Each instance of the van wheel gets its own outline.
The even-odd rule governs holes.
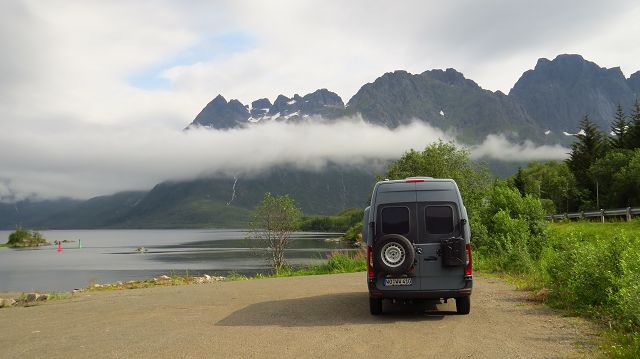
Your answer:
[[[466,315],[470,313],[470,296],[467,296],[463,297],[455,298],[456,308],[457,314],[464,315]]]
[[[378,271],[393,275],[398,275],[406,273],[413,266],[415,258],[415,252],[412,244],[405,236],[394,234],[390,234],[382,237],[375,242],[373,250],[374,260],[374,268]]]
[[[382,299],[380,298],[371,298],[370,296],[369,300],[370,304],[370,313],[373,315],[378,315],[382,314]]]

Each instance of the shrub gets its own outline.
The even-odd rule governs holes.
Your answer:
[[[8,240],[7,245],[10,247],[28,247],[49,244],[42,236],[39,232],[35,231],[30,231],[20,228],[19,227],[16,231],[10,234]]]
[[[474,236],[475,247],[484,254],[483,258],[496,257],[490,262],[496,265],[495,270],[504,270],[519,273],[525,273],[533,269],[534,261],[540,258],[541,253],[546,244],[548,223],[545,219],[545,213],[539,199],[529,195],[522,197],[516,189],[509,187],[504,183],[498,182],[494,187],[483,211],[481,224],[472,224],[472,232]]]

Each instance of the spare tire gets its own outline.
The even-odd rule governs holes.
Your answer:
[[[406,273],[414,264],[415,256],[414,248],[411,242],[404,236],[396,234],[388,234],[378,239],[375,243],[373,247],[374,268],[378,271],[393,275],[398,275]]]

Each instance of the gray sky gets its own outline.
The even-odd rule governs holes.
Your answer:
[[[217,1],[9,1],[0,1],[0,198],[18,195],[86,197],[131,188],[148,188],[162,179],[194,176],[201,173],[231,170],[222,158],[199,155],[225,152],[227,148],[249,146],[255,154],[262,151],[246,140],[249,136],[198,134],[196,139],[177,134],[217,93],[246,102],[257,98],[308,93],[326,87],[348,100],[362,84],[372,81],[385,72],[402,69],[415,73],[434,68],[455,68],[487,89],[508,92],[522,72],[533,67],[539,57],[552,58],[561,53],[578,53],[604,67],[620,66],[627,76],[640,69],[640,47],[635,46],[640,28],[640,5],[634,1],[477,1]],[[307,139],[314,151],[304,151],[306,158],[331,159],[318,136]],[[230,163],[256,165],[248,153],[225,153]],[[341,151],[361,156],[373,149],[342,144]],[[439,131],[422,126],[422,147]],[[278,130],[302,136],[311,129],[293,126]],[[278,151],[271,151],[273,158],[262,158],[263,164],[280,161]],[[297,144],[280,141],[274,146],[296,148]],[[498,134],[484,142],[495,145],[501,141]],[[394,148],[397,155],[407,148],[401,141]],[[294,140],[293,136],[279,132],[272,135]],[[218,145],[233,140],[226,148]]]

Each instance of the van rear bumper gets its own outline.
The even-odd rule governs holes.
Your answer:
[[[453,298],[469,296],[472,294],[473,281],[465,281],[465,288],[450,290],[425,290],[415,291],[393,290],[391,291],[378,289],[375,284],[369,283],[369,294],[372,298],[395,299],[436,299]]]

